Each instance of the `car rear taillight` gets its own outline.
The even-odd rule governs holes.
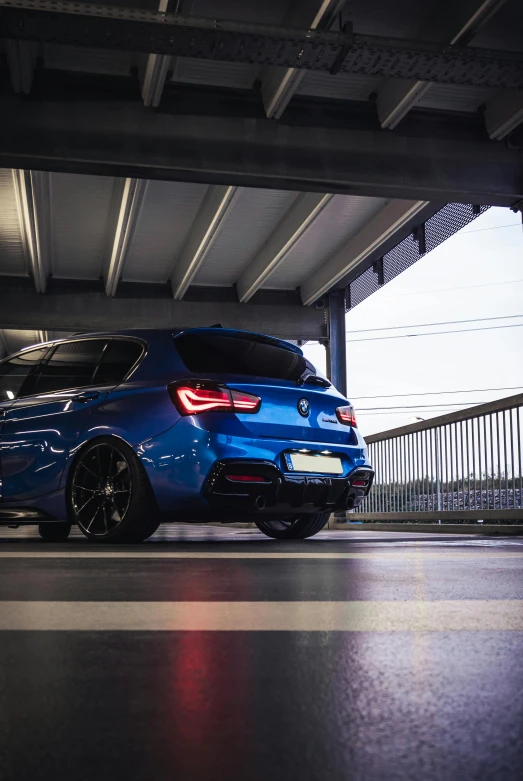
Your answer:
[[[170,384],[168,390],[171,399],[181,415],[193,415],[213,411],[255,413],[260,409],[261,399],[254,395],[230,389],[225,385],[208,381],[183,381]]]
[[[350,426],[357,427],[357,423],[355,414],[354,409],[352,405],[345,406],[339,407],[336,410],[336,415],[339,421],[344,424]]]
[[[254,395],[234,390],[230,390],[234,411],[239,412],[257,412],[261,403],[261,399]]]

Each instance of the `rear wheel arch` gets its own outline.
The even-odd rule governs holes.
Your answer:
[[[110,431],[105,434],[97,434],[94,436],[89,436],[84,439],[85,431],[80,433],[74,445],[71,449],[67,457],[60,484],[60,488],[67,492],[72,473],[76,464],[81,455],[90,445],[97,440],[102,440],[108,438],[113,438],[134,449],[132,445],[119,433]]]

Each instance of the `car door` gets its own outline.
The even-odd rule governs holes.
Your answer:
[[[0,502],[3,497],[3,482],[1,450],[2,436],[7,413],[19,395],[22,387],[33,376],[41,361],[49,351],[49,347],[23,351],[0,362]]]
[[[58,489],[67,458],[81,431],[88,425],[90,415],[106,396],[109,388],[96,382],[95,375],[109,339],[83,339],[59,343],[42,360],[36,372],[24,382],[17,397],[6,412],[0,445],[0,459],[2,467],[3,501],[21,501],[52,492]]]

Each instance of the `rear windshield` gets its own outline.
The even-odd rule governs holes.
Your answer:
[[[310,364],[300,355],[270,342],[262,337],[201,333],[186,333],[175,338],[175,343],[182,360],[189,371],[199,374],[213,373],[238,374],[279,379],[298,380]]]

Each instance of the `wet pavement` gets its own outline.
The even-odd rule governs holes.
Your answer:
[[[308,541],[272,541],[252,529],[165,525],[149,542],[135,546],[93,546],[76,533],[64,544],[42,543],[34,529],[0,530],[0,780],[51,779],[168,779],[273,781],[292,779],[521,779],[523,770],[523,539],[435,534],[326,531]]]

